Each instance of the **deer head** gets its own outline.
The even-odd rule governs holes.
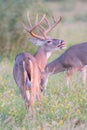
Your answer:
[[[43,15],[43,16],[39,22],[36,22],[34,26],[32,26],[30,18],[29,13],[27,13],[27,18],[29,27],[27,27],[23,22],[23,26],[27,33],[28,31],[33,38],[30,38],[30,41],[35,45],[39,46],[43,46],[44,49],[46,49],[46,52],[53,52],[64,47],[65,46],[65,42],[63,40],[57,39],[53,39],[50,37],[46,35],[55,28],[61,20],[62,19],[61,15],[57,20],[53,17],[52,16],[53,22],[52,26],[46,17],[46,15]],[[41,35],[39,35],[35,33],[34,32],[35,29],[38,29]],[[49,28],[45,29],[44,25],[47,27]],[[37,20],[37,17],[36,18]]]

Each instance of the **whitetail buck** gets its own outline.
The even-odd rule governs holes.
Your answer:
[[[30,53],[26,52],[20,54],[16,56],[13,71],[14,78],[16,82],[21,94],[24,101],[24,102],[26,109],[29,109],[30,106],[33,110],[33,108],[36,97],[40,103],[41,95],[41,89],[40,91],[41,85],[40,87],[41,79],[41,74],[44,69],[47,62],[47,60],[51,54],[59,49],[60,49],[64,46],[65,42],[62,40],[49,38],[47,37],[47,33],[49,32],[60,22],[61,18],[60,16],[58,20],[55,20],[53,17],[54,22],[51,26],[50,24],[45,15],[44,15],[40,21],[41,22],[36,22],[34,26],[32,26],[30,19],[30,17],[28,13],[27,16],[29,27],[28,27],[23,24],[24,29],[31,34],[34,38],[30,39],[31,41],[34,45],[38,45],[39,47],[35,55],[31,55]],[[34,32],[36,28],[40,29],[41,35],[37,34]],[[46,26],[44,28],[43,22],[45,25]],[[46,27],[47,27],[47,31],[45,28]]]
[[[85,42],[83,43],[77,44],[72,46],[68,49],[60,56],[56,59],[50,63],[47,64],[45,68],[43,73],[42,74],[41,87],[42,85],[41,89],[43,89],[41,90],[46,89],[47,84],[48,80],[48,76],[50,75],[57,74],[57,73],[67,71],[66,78],[66,82],[69,87],[69,79],[71,75],[75,72],[80,71],[82,72],[82,77],[83,83],[85,83],[86,77],[86,71],[85,67],[87,64],[87,42]]]

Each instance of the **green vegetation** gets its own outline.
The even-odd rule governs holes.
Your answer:
[[[72,128],[72,130],[74,130],[74,125],[75,127],[76,122],[80,122],[76,125],[76,128],[78,128],[78,130],[86,130],[87,126],[87,89],[86,84],[84,87],[82,84],[81,78],[79,73],[78,73],[71,77],[71,79],[70,88],[69,88],[66,86],[64,78],[65,78],[65,74],[63,73],[61,73],[52,77],[50,77],[46,94],[44,95],[42,95],[42,106],[41,110],[38,109],[37,102],[35,105],[35,114],[33,119],[28,118],[24,106],[23,101],[20,95],[17,87],[14,81],[12,74],[12,70],[13,64],[9,63],[10,62],[6,59],[2,61],[0,65],[0,130],[6,130],[4,129],[11,130],[16,130],[14,129],[21,130],[66,130],[63,128],[67,128],[69,130]]]
[[[27,23],[26,14],[27,10],[29,10],[31,17],[33,23],[36,13],[38,13],[41,17],[44,12],[49,19],[53,15],[57,16],[62,15],[62,20],[60,24],[49,34],[53,37],[64,39],[67,43],[67,47],[77,43],[87,41],[87,4],[86,0],[81,1],[77,0],[72,0],[74,1],[68,0],[55,0],[55,2],[51,0],[24,0],[26,1],[20,0],[16,1],[12,0],[0,0],[0,57],[0,130],[72,130],[87,130],[87,87],[85,84],[83,87],[80,73],[75,74],[71,77],[70,88],[67,87],[65,83],[65,73],[61,73],[49,78],[49,81],[47,89],[46,94],[42,94],[42,106],[41,110],[38,109],[37,102],[35,105],[35,114],[33,119],[31,121],[26,114],[23,102],[13,78],[13,73],[12,75],[14,61],[16,54],[22,52],[27,51],[34,54],[36,48],[32,44],[28,42],[29,35],[24,32],[21,22]],[[56,57],[65,50],[61,50],[52,56],[49,61],[53,60]]]
[[[30,13],[31,18],[33,23],[34,23],[33,20],[35,19],[33,19],[38,12],[40,16],[41,15],[44,13],[48,14],[48,9],[45,9],[44,11],[45,6],[44,2],[40,2],[40,0],[35,0],[35,3],[34,0],[30,1],[32,0],[27,0],[24,2],[23,0],[19,0],[17,1],[11,0],[5,1],[1,0],[0,3],[0,26],[1,24],[0,29],[0,55],[2,55],[2,57],[0,58],[6,57],[11,58],[16,54],[22,51],[29,50],[32,52],[32,46],[30,46],[25,42],[28,42],[29,34],[26,34],[23,29],[22,22],[23,22],[27,23],[26,16],[26,12],[29,11]],[[37,5],[36,3],[37,1]],[[12,57],[11,56],[12,54]]]

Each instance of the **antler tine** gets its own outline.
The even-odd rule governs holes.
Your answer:
[[[44,14],[41,20],[39,21],[41,22],[37,22],[33,27],[31,24],[30,20],[30,16],[28,14],[27,18],[30,26],[30,31],[34,30],[36,28],[41,24],[45,17],[45,14]]]
[[[37,24],[38,20],[38,14],[36,15],[36,19],[35,23]]]
[[[44,19],[48,26],[50,26],[50,24],[47,18],[45,16],[45,19]]]
[[[47,37],[44,32],[46,31],[45,26],[44,28],[41,24],[39,27],[41,28],[39,30],[44,37],[46,40],[47,38]]]
[[[54,16],[52,16],[52,17],[54,21],[55,24],[56,20]]]
[[[27,12],[27,17],[28,23],[30,27],[31,29],[32,27],[32,26],[30,18],[29,12]]]
[[[56,25],[61,21],[62,17],[60,16],[58,20],[55,20],[55,18],[53,16],[54,24],[47,29],[44,33],[45,33],[45,35],[49,32],[54,28],[55,28]]]

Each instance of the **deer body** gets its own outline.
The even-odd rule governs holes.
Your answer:
[[[33,55],[27,52],[22,53],[16,56],[13,71],[14,78],[19,89],[21,94],[24,101],[25,106],[28,111],[29,107],[31,107],[33,111],[33,109],[34,103],[36,99],[37,98],[39,102],[39,105],[41,105],[41,101],[40,103],[41,97],[41,85],[40,87],[41,79],[41,75],[44,69],[48,59],[51,54],[59,49],[61,49],[65,43],[63,40],[48,38],[46,35],[49,31],[53,29],[58,23],[60,21],[61,17],[60,17],[58,21],[54,20],[54,24],[51,26],[50,26],[48,21],[44,15],[40,21],[41,22],[37,22],[36,25],[32,26],[30,21],[30,17],[28,15],[27,17],[30,28],[28,27],[27,27],[23,24],[25,30],[31,34],[34,38],[30,39],[31,42],[35,45],[39,46],[35,55]],[[43,35],[43,37],[36,34],[32,31],[39,26],[41,27],[40,31]],[[46,24],[47,22],[48,27],[47,31],[41,24],[44,20]],[[41,32],[41,28],[42,30]]]
[[[77,71],[81,71],[82,73],[83,84],[85,81],[86,76],[85,73],[85,67],[87,64],[87,42],[83,42],[85,43],[77,44],[72,46],[68,49],[60,56],[56,59],[50,63],[47,64],[45,68],[44,73],[42,75],[42,79],[41,86],[45,86],[44,85],[46,86],[46,82],[48,78],[49,75],[58,74],[56,73],[67,71],[66,80],[68,86],[69,84],[69,78],[73,73]]]

